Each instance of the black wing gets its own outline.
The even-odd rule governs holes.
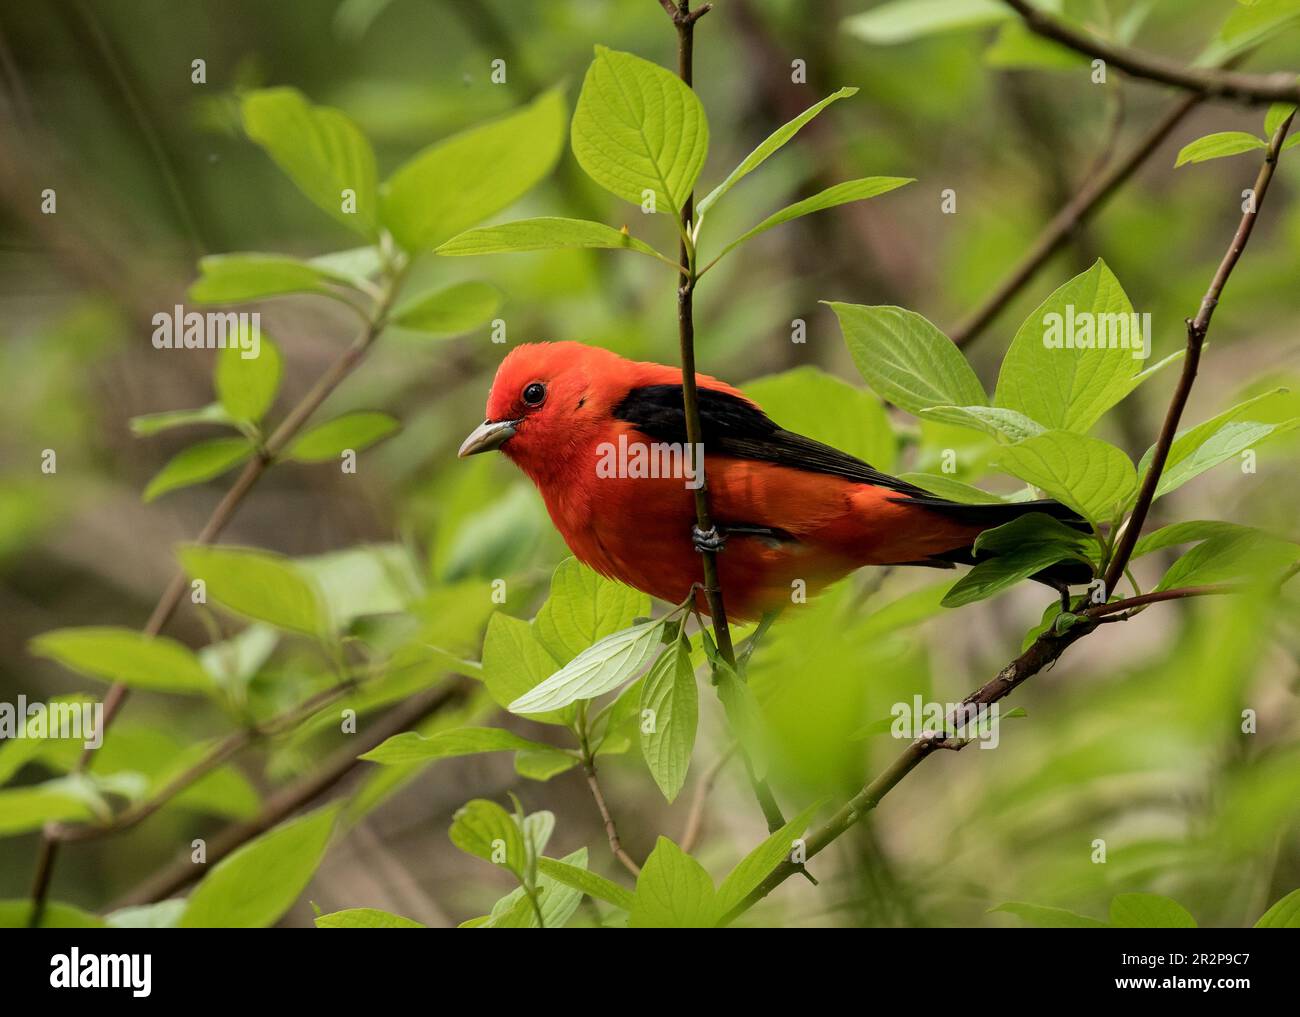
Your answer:
[[[908,501],[970,524],[995,527],[1030,512],[1043,512],[1086,531],[1088,526],[1069,508],[1052,500],[982,504],[956,503],[878,470],[867,463],[830,446],[782,428],[759,409],[741,398],[714,389],[700,388],[699,392],[702,438],[707,451],[835,476],[899,492],[898,501]],[[630,423],[653,440],[687,444],[681,385],[664,384],[634,388],[614,410],[614,417]]]
[[[843,477],[850,480],[891,489],[910,498],[947,503],[920,488],[879,471],[863,461],[827,445],[779,427],[766,414],[741,398],[717,390],[702,388],[698,390],[703,444],[709,452]],[[615,417],[630,423],[653,440],[681,444],[687,443],[681,385],[664,384],[636,388],[613,410]]]

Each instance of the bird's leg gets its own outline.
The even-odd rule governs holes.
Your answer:
[[[726,537],[723,531],[715,524],[706,531],[700,529],[698,525],[692,525],[692,543],[696,550],[702,553],[706,552],[719,553],[725,549],[726,543]]]
[[[728,538],[734,536],[748,536],[758,538],[771,547],[778,547],[793,540],[789,534],[783,531],[763,526],[740,524],[723,526],[716,523],[707,531],[701,531],[698,526],[693,526],[692,539],[695,549],[701,552],[710,551],[717,554],[725,549]]]

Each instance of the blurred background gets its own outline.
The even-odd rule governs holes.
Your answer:
[[[41,2],[0,11],[0,379],[0,700],[102,692],[102,687],[28,653],[29,639],[56,626],[142,625],[175,569],[172,547],[199,532],[230,477],[141,503],[148,478],[203,430],[133,437],[130,417],[211,402],[211,353],[153,349],[150,317],[183,301],[200,255],[247,250],[318,256],[355,242],[304,198],[239,127],[240,90],[286,84],[351,116],[376,146],[381,178],[422,147],[566,83],[570,108],[596,43],[675,66],[675,34],[657,0],[381,0]],[[1300,710],[1294,594],[1164,605],[1083,641],[1013,697],[1028,715],[1005,724],[1000,750],[937,754],[815,864],[821,889],[793,879],[751,916],[756,923],[891,925],[1017,924],[991,907],[1010,900],[1055,905],[1102,918],[1114,892],[1151,890],[1178,898],[1203,924],[1248,924],[1300,880]],[[1178,98],[1141,82],[1090,83],[1086,64],[986,26],[881,45],[841,29],[868,1],[720,0],[697,27],[695,81],[712,127],[705,191],[776,126],[842,85],[862,92],[831,107],[716,212],[716,235],[736,235],[775,209],[839,180],[878,174],[918,178],[897,194],[800,219],[745,246],[705,280],[696,297],[700,369],[738,384],[812,364],[861,388],[825,299],[909,307],[948,329],[980,304],[1108,150],[1126,151]],[[328,407],[383,409],[402,419],[403,432],[363,455],[357,476],[294,463],[270,471],[230,525],[223,540],[305,558],[376,546],[408,563],[434,642],[477,660],[493,577],[510,581],[509,613],[530,618],[565,550],[532,487],[500,457],[455,460],[503,353],[484,329],[438,343],[387,335]],[[890,737],[859,732],[914,694],[955,702],[1012,658],[1051,595],[1028,587],[952,614],[933,605],[952,577],[898,573],[856,575],[779,624],[753,664],[781,751],[777,790],[789,814],[822,796],[842,801],[899,751]],[[518,776],[508,755],[483,755],[396,773],[362,763],[327,792],[363,795],[305,897],[325,910],[372,905],[440,925],[483,914],[510,884],[447,841],[451,814],[470,797],[519,798],[559,817],[551,855],[588,846],[593,868],[616,877],[596,810],[576,769],[541,783]],[[1252,155],[1173,170],[1178,147],[1211,131],[1262,130],[1263,111],[1209,103],[1195,112],[967,350],[989,389],[1018,322],[1052,289],[1103,256],[1139,310],[1152,313],[1156,359],[1176,350],[1235,226],[1258,163]],[[582,251],[420,261],[412,283],[485,278],[504,291],[509,342],[575,338],[637,358],[676,361],[674,279],[654,260]],[[1300,384],[1300,153],[1282,165],[1254,240],[1222,303],[1185,421],[1194,424],[1262,390]],[[255,815],[265,800],[347,743],[329,724],[241,755],[223,782],[114,839],[64,849],[51,897],[101,911],[164,873],[191,840]],[[1229,462],[1158,503],[1151,522],[1227,518],[1295,538],[1299,448],[1294,435],[1261,446],[1254,475]],[[660,833],[680,839],[697,785],[728,744],[718,705],[703,693],[701,733],[685,793],[666,806],[634,750],[602,765],[627,850],[643,859]],[[230,729],[230,717],[194,699],[134,694],[96,767],[161,770],[190,744]],[[352,337],[356,323],[333,303],[289,297],[259,307],[286,360],[278,414],[298,399]],[[553,175],[502,218],[555,214],[625,224],[662,250],[676,249],[670,222],[649,220],[589,182],[567,150]],[[1190,62],[1237,6],[1230,0],[1110,1],[1111,16],[1151,6],[1136,44]],[[985,480],[988,440],[890,412],[896,439],[876,467],[936,471],[941,449],[957,449],[961,478],[1009,491],[1006,478]],[[717,878],[762,837],[764,827],[735,765],[708,796],[697,854]],[[309,652],[273,642],[251,652],[243,676],[250,699],[284,704],[318,680]],[[1138,458],[1156,436],[1173,373],[1143,386],[1098,431]],[[26,895],[38,838],[0,838],[0,899]],[[239,630],[182,608],[165,631],[196,648]],[[1249,56],[1251,70],[1300,66],[1300,24]],[[484,703],[463,691],[456,716],[547,737]],[[63,771],[68,758],[21,762],[6,777],[20,787]],[[777,418],[795,430],[854,426],[796,406]],[[354,593],[366,565],[329,558]],[[1269,402],[1275,420],[1296,415],[1300,395]],[[285,924],[310,925],[311,908],[300,902]],[[1241,734],[1244,708],[1258,711],[1258,733]],[[1169,558],[1141,561],[1144,587]],[[57,190],[57,214],[41,214],[43,189]],[[58,473],[41,473],[42,450],[57,450]],[[446,680],[432,667],[410,694]],[[793,320],[807,322],[807,342],[791,343]],[[507,82],[490,81],[494,59],[506,60]],[[206,61],[206,84],[191,82],[193,60]]]

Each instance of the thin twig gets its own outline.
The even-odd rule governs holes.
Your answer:
[[[1104,40],[1066,24],[1034,7],[1028,0],[1003,0],[1006,4],[1019,14],[1026,26],[1035,33],[1094,59],[1100,59],[1130,76],[1173,86],[1206,98],[1220,98],[1254,104],[1284,102],[1300,105],[1300,88],[1293,73],[1277,72],[1263,75],[1188,67],[1174,61]]]
[[[1091,607],[1081,612],[1082,617],[1099,618],[1161,602],[1205,596],[1225,595],[1242,592],[1248,587],[1243,584],[1217,584],[1194,587],[1190,587],[1154,592]]]
[[[953,343],[962,348],[978,337],[983,331],[1092,214],[1113,195],[1160,146],[1170,134],[1204,100],[1198,94],[1183,98],[1165,114],[1135,146],[1127,156],[1107,170],[1089,178],[1077,193],[1044,228],[1031,247],[988,298],[950,333]]]
[[[191,765],[171,779],[156,793],[124,810],[104,824],[53,824],[49,834],[61,842],[87,841],[112,835],[135,826],[160,810],[179,794],[259,740],[288,730],[309,719],[327,706],[358,687],[359,681],[352,679],[337,684],[314,694],[293,708],[265,722],[240,729],[223,738]]]
[[[1131,530],[1122,535],[1107,572],[1107,591],[1114,587],[1109,577],[1122,575],[1166,460],[1180,416],[1195,377],[1196,363],[1215,306],[1250,236],[1292,117],[1276,129],[1257,179],[1252,210],[1245,213],[1194,320],[1188,322],[1188,363],[1170,404],[1152,462],[1130,522]],[[815,856],[878,805],[880,801],[929,755],[940,748],[962,749],[964,740],[949,744],[943,734],[915,739],[885,770],[845,804],[828,821],[804,839],[804,859]],[[1021,684],[1056,661],[1069,646],[1095,630],[1106,619],[1089,616],[1061,634],[1050,628],[993,678],[963,700],[962,708],[989,706],[1006,697]],[[729,924],[801,868],[787,860],[775,869],[745,899],[722,918],[720,924]],[[1115,610],[1127,610],[1158,595],[1150,594],[1120,602]],[[1297,573],[1294,567],[1283,578]]]
[[[249,461],[232,486],[218,504],[194,542],[201,545],[213,543],[231,519],[242,502],[278,454],[283,451],[310,417],[362,360],[386,324],[387,312],[400,287],[403,276],[400,271],[388,286],[371,322],[289,413],[268,439],[259,454]],[[42,836],[30,895],[33,901],[32,924],[39,924],[57,856],[57,841],[47,830]],[[187,584],[185,574],[179,571],[169,584],[143,629],[145,636],[157,636],[181,602]],[[129,694],[128,686],[119,682],[112,685],[105,697],[101,731],[106,732]],[[77,771],[85,771],[93,757],[95,749],[87,749],[78,762]]]
[[[1107,599],[1117,587],[1140,533],[1151,505],[1197,373],[1201,353],[1211,320],[1225,287],[1251,236],[1262,204],[1274,174],[1279,154],[1293,118],[1293,113],[1276,128],[1254,186],[1251,200],[1241,219],[1231,244],[1224,255],[1195,317],[1187,319],[1187,346],[1179,381],[1171,400],[1134,508],[1117,539],[1115,549],[1104,577],[1104,590]]]
[[[683,236],[679,248],[679,265],[687,277],[677,288],[679,336],[685,425],[688,448],[703,448],[702,430],[698,399],[694,342],[693,295],[697,277],[693,253],[687,239],[692,228],[693,194],[687,196],[681,210],[680,225]],[[705,550],[701,552],[704,594],[713,626],[718,653],[741,681],[719,580],[716,553]],[[712,8],[709,3],[690,11],[689,0],[659,0],[672,19],[678,35],[678,75],[689,88],[693,83],[693,34],[695,22]],[[758,776],[748,755],[744,753],[746,771],[771,833],[786,824],[780,808],[767,782]],[[713,530],[706,473],[701,469],[699,482],[694,491],[694,502],[698,529],[705,534]]]
[[[588,760],[582,763],[587,783],[600,813],[611,851],[616,859],[635,877],[640,874],[641,868],[622,846],[616,825],[598,781],[594,763]]]
[[[179,855],[174,862],[154,873],[114,903],[113,908],[152,903],[172,895],[203,875],[205,871],[248,841],[277,825],[331,789],[363,762],[359,757],[394,735],[413,727],[432,714],[462,698],[471,683],[462,682],[442,685],[411,697],[369,726],[363,727],[317,769],[270,795],[257,815],[251,819],[232,824],[208,839],[205,864],[194,863],[188,850]]]
[[[705,772],[700,778],[695,791],[685,827],[679,845],[684,852],[690,853],[698,842],[703,830],[707,801],[723,770],[736,754],[737,746],[733,745],[724,752]]]

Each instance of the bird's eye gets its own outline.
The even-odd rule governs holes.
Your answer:
[[[526,386],[523,391],[522,396],[523,402],[530,406],[539,406],[544,402],[546,395],[546,389],[545,385],[539,382],[533,382]]]

